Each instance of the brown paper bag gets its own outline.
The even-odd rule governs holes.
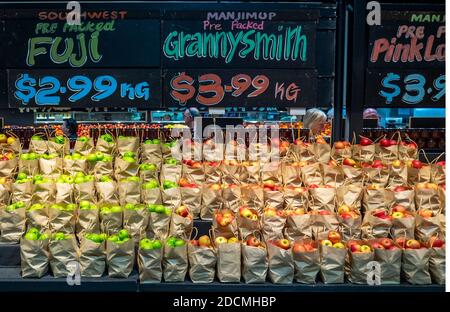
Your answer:
[[[222,185],[222,196],[223,206],[231,210],[236,213],[241,205],[242,201],[241,194],[241,188],[237,185],[229,185],[226,184]]]
[[[309,165],[301,167],[300,169],[303,183],[307,186],[314,185],[312,184],[318,185],[322,185],[323,183],[323,178],[321,170],[321,164],[319,163],[314,163]]]
[[[214,217],[212,221],[212,226],[215,237],[222,236],[226,238],[237,237],[239,232],[237,223],[236,218],[234,214],[231,210],[227,209],[219,209],[214,211]],[[220,223],[219,225],[218,219],[222,216],[228,215],[229,213],[231,216],[231,222],[223,227]]]
[[[96,209],[89,209],[87,210],[83,209],[79,209],[77,213],[76,226],[76,232],[78,237],[82,237],[86,233],[98,233],[100,229],[99,211],[97,207]]]
[[[190,233],[192,232],[193,224],[192,214],[191,216],[190,213],[187,217],[183,217],[177,214],[178,213],[173,213],[171,217],[171,219],[169,233],[170,236],[181,237],[190,237]]]
[[[182,204],[186,206],[189,210],[193,217],[195,219],[199,218],[202,205],[201,204],[202,196],[201,189],[198,187],[181,187],[180,190],[181,194],[181,198]]]
[[[51,239],[49,243],[50,261],[50,266],[54,277],[57,278],[67,277],[71,272],[69,262],[78,262],[79,256],[79,251],[77,243],[75,236],[70,236],[72,237],[62,240],[57,240]]]
[[[145,237],[145,232],[148,226],[149,218],[149,212],[146,206],[140,203],[135,209],[124,209],[123,214],[123,228],[126,229],[136,242],[139,242],[141,238]]]
[[[348,278],[351,283],[358,284],[367,284],[368,275],[371,270],[371,268],[367,266],[368,263],[374,260],[374,251],[361,253],[362,252],[354,252],[348,251],[348,260],[345,268]],[[356,241],[362,244],[366,242],[360,241]]]
[[[74,152],[77,152],[82,155],[86,156],[89,154],[93,153],[95,148],[93,138],[88,138],[88,140],[84,142],[83,142],[79,140],[80,139],[76,140],[74,147]]]
[[[331,147],[329,144],[319,143],[314,143],[313,146],[316,162],[317,161],[321,163],[328,163],[330,159],[331,153]]]
[[[342,168],[343,173],[344,171],[345,179],[346,183],[351,184],[362,184],[362,181],[364,181],[364,175],[362,169],[363,168],[349,166],[347,165],[343,165]]]
[[[268,180],[272,180],[275,184],[282,184],[282,163],[278,161],[272,161],[274,162],[261,163],[261,180],[264,182]]]
[[[241,176],[241,172],[243,171],[243,167],[239,164],[234,165],[230,164],[229,164],[225,161],[221,163],[220,168],[222,179],[222,183],[231,184],[235,184],[240,185],[243,181],[240,180]]]
[[[375,159],[376,148],[375,144],[367,145],[368,146],[363,146],[359,144],[355,144],[351,146],[352,153],[352,157],[355,161],[360,162],[371,162]]]
[[[89,181],[82,183],[78,184],[74,184],[74,197],[79,201],[83,200],[94,201],[96,200],[95,188],[95,184],[94,181]]]
[[[378,210],[378,209],[366,213],[364,216],[361,228],[362,238],[363,239],[383,238],[389,236],[392,223],[391,219],[382,219],[377,217],[372,214],[379,211],[383,211],[383,209]]]
[[[309,194],[307,188],[299,187],[296,188],[288,186],[290,187],[284,187],[283,192],[284,202],[284,206],[286,209],[290,209],[294,210],[298,208],[308,209],[309,202],[308,201]]]
[[[242,165],[241,175],[239,180],[243,183],[260,183],[261,181],[261,164],[258,162],[243,162]]]
[[[268,254],[268,274],[271,281],[276,284],[289,284],[293,282],[294,274],[294,264],[292,252],[292,247],[286,250],[274,245],[273,243],[269,242],[267,246]]]
[[[238,243],[226,243],[220,244],[216,246],[217,252],[217,275],[220,282],[225,283],[239,283],[241,278],[241,244],[237,242]]]
[[[442,184],[445,183],[446,180],[445,175],[445,166],[433,164],[431,166],[431,182],[438,184]]]
[[[294,269],[295,273],[294,277],[296,282],[307,284],[315,284],[317,280],[317,277],[320,271],[320,253],[319,248],[317,242],[313,241],[309,239],[299,240],[294,243],[298,244],[303,243],[307,243],[311,244],[315,249],[311,251],[296,252],[295,248],[293,253]]]
[[[56,189],[55,202],[63,204],[73,203],[74,201],[74,184],[66,183],[56,183],[55,185]]]
[[[29,147],[29,152],[34,152],[38,154],[42,154],[47,153],[48,149],[48,141],[44,140],[30,140]]]
[[[140,203],[141,197],[140,186],[140,182],[132,181],[122,181],[118,183],[118,185],[119,201],[121,205],[124,205],[128,203],[135,204],[136,204]]]
[[[126,161],[121,158],[117,158],[115,159],[114,170],[114,176],[117,181],[121,181],[123,179],[134,176],[138,176],[139,168],[139,164],[136,162],[131,163]]]
[[[81,172],[85,174],[88,172],[87,169],[87,161],[84,159],[78,159],[76,160],[63,158],[63,172],[66,173],[74,175],[77,172]]]
[[[39,164],[40,172],[44,175],[51,176],[55,176],[63,173],[63,163],[62,158],[58,157],[56,157],[52,159],[48,159],[40,158],[39,160]]]
[[[403,144],[399,144],[398,147],[398,151],[399,159],[406,161],[416,159],[418,158],[419,151],[417,148],[417,144],[411,140],[409,141],[415,145],[416,146],[410,146]]]
[[[384,162],[391,162],[395,160],[395,159],[399,159],[399,154],[398,145],[392,145],[388,147],[384,147],[382,146],[378,143],[376,143],[375,146],[376,152],[375,150],[375,155],[374,159],[378,159],[383,161]]]
[[[9,203],[9,200],[12,195],[10,193],[11,189],[11,185],[10,181],[8,181],[4,184],[0,184],[0,205],[4,204],[5,205]]]
[[[132,152],[136,154],[138,154],[138,152],[140,144],[140,138],[138,137],[131,137],[133,136],[125,137],[121,137],[119,136],[117,140],[117,150],[119,154],[119,155],[123,155],[127,152]]]
[[[418,188],[416,186],[415,191],[415,199],[416,207],[419,209],[428,209],[433,211],[433,213],[439,213],[441,210],[441,202],[438,189]]]
[[[48,239],[42,240],[27,240],[21,237],[20,244],[21,268],[21,274],[23,278],[40,278],[45,275],[48,271],[49,261],[49,248],[48,250],[49,241]]]
[[[161,170],[160,178],[162,183],[167,180],[172,181],[179,181],[182,175],[182,166],[180,165],[163,164]]]
[[[346,179],[345,175],[342,169],[342,167],[325,164],[322,164],[323,180],[323,184],[331,186],[336,188],[344,184]]]
[[[157,168],[156,170],[144,170],[143,171],[142,166],[144,163],[142,163],[140,167],[139,173],[139,177],[142,183],[149,182],[149,181],[154,179],[159,181],[160,171],[161,165],[159,164],[154,164],[158,167]]]
[[[11,202],[15,202],[22,201],[26,204],[30,203],[32,199],[33,189],[33,185],[31,181],[27,181],[29,182],[21,183],[12,183],[11,186],[11,196],[12,194]]]
[[[408,185],[412,186],[416,183],[422,183],[431,182],[431,167],[430,165],[426,165],[424,164],[422,168],[418,169],[410,166],[407,167],[408,179]]]
[[[133,239],[129,239],[129,240],[121,243],[117,243],[109,240],[106,241],[106,252],[108,269],[108,273],[109,277],[122,278],[127,278],[132,272],[135,260],[135,247]]]
[[[99,136],[97,140],[96,147],[96,151],[101,152],[105,154],[112,155],[116,149],[116,143],[115,141],[111,142],[108,142],[103,139]]]
[[[203,167],[203,165],[200,166],[202,167],[195,168],[197,167],[190,166],[186,164],[182,164],[182,170],[181,168],[182,173],[182,177],[186,179],[190,183],[197,184],[201,185],[200,184],[204,183],[205,179],[205,175]],[[164,164],[163,167],[165,166]]]
[[[368,187],[364,187],[363,203],[363,207],[366,212],[371,211],[377,209],[387,209],[392,204],[393,200],[393,193],[383,188],[372,189]]]
[[[397,189],[398,190],[394,192],[395,188],[390,189],[391,195],[388,197],[393,198],[393,202],[403,206],[409,211],[415,212],[415,193],[413,189],[406,187],[405,186],[405,190]]]
[[[37,209],[31,210],[28,208],[26,212],[27,224],[27,228],[31,228],[34,227],[38,229],[42,232],[48,230],[49,228],[49,216],[48,207],[45,206],[41,209]]]
[[[18,243],[25,232],[26,226],[26,212],[25,208],[19,208],[12,211],[8,211],[4,205],[0,205],[0,242],[14,243]]]
[[[54,142],[54,137],[51,138],[50,137],[47,143],[47,149],[48,153],[56,153],[62,156],[66,155],[70,153],[70,144],[69,139],[65,137],[65,143],[63,144],[61,144]]]
[[[96,178],[98,178],[102,176],[113,176],[114,172],[113,166],[113,162],[111,161],[99,161],[92,163],[88,163],[88,170],[89,172],[93,172]],[[122,159],[122,163],[125,167],[128,163],[124,164],[124,161]]]
[[[81,276],[91,278],[97,277],[101,277],[105,271],[106,267],[106,242],[97,243],[83,237],[80,242],[80,254],[79,259],[81,272]]]
[[[161,282],[162,278],[162,268],[163,248],[157,249],[152,249],[146,250],[139,248],[137,261],[138,265],[139,273],[139,277],[140,283],[157,283]]]
[[[169,214],[163,213],[150,212],[149,222],[147,228],[147,236],[150,237],[161,237],[159,238],[164,239],[168,236],[171,218],[172,213]]]
[[[284,205],[284,201],[283,194],[281,187],[279,187],[278,190],[272,190],[265,188],[264,189],[264,201],[266,206],[269,206],[278,209],[283,209]]]
[[[443,234],[445,230],[441,225],[441,220],[445,217],[440,214],[436,214],[431,217],[425,218],[420,215],[420,209],[415,218],[415,236],[420,242],[424,243],[428,242],[431,237]]]
[[[383,188],[387,185],[389,178],[389,168],[387,167],[381,169],[375,168],[370,168],[364,167],[366,168],[362,168],[364,176],[364,180],[366,185],[376,185],[381,188]]]
[[[141,144],[141,154],[142,162],[147,162],[151,163],[160,164],[162,161],[162,154],[161,145],[159,144]]]
[[[305,161],[307,162],[312,161],[312,162],[316,161],[315,148],[313,144],[306,142],[302,143],[304,144],[298,145],[293,145],[292,147],[293,153],[298,157],[296,158],[300,161]]]
[[[255,231],[259,231],[261,226],[257,211],[253,209],[244,206],[241,208],[245,208],[250,209],[251,213],[252,211],[252,216],[255,216],[253,220],[253,218],[248,218],[241,215],[240,212],[236,214],[237,216],[237,226],[239,234],[242,239],[246,239],[249,235],[253,234]]]
[[[407,185],[408,181],[408,168],[403,164],[402,164],[398,167],[397,167],[390,165],[389,168],[389,174],[388,185],[393,186],[403,185]]]
[[[355,209],[360,210],[361,208],[361,204],[363,197],[363,187],[359,184],[346,184],[336,188],[336,200],[339,206],[346,205],[350,207],[354,207]]]
[[[193,283],[209,283],[213,282],[215,275],[215,270],[217,259],[216,252],[214,248],[195,246],[189,243],[188,247],[189,267],[189,276]]]
[[[44,202],[49,203],[53,203],[55,202],[56,194],[56,187],[55,183],[52,181],[50,182],[42,183],[33,185],[33,203]]]
[[[151,189],[142,189],[141,192],[141,199],[143,203],[152,204],[161,204],[162,202],[161,190],[158,188],[155,188]]]
[[[292,214],[287,216],[285,230],[284,228],[284,233],[285,237],[291,241],[298,240],[306,238],[312,238],[312,226],[311,228],[313,215],[309,214],[298,215]]]
[[[241,245],[242,257],[242,276],[245,282],[249,284],[252,283],[265,283],[268,270],[268,260],[267,251],[264,246],[258,247],[249,246],[244,243]]]
[[[266,241],[273,240],[281,238],[283,238],[283,229],[286,223],[286,216],[279,216],[277,215],[273,216],[269,216],[265,214],[263,214],[261,218],[261,223],[262,233],[265,240]]]
[[[75,229],[76,219],[75,211],[70,211],[55,209],[50,207],[48,208],[49,218],[49,227],[52,233],[57,232],[61,232],[66,234],[70,234],[75,233]]]
[[[314,234],[316,239],[320,239],[320,235],[323,233],[327,233],[332,230],[337,231],[339,230],[339,222],[336,215],[335,214],[325,215],[321,215],[320,212],[318,213],[313,213],[311,217],[311,229]]]
[[[202,206],[200,214],[201,219],[206,220],[212,220],[214,210],[221,209],[223,204],[222,195],[222,188],[211,188],[215,185],[203,185],[202,192]]]
[[[343,161],[346,158],[352,158],[352,151],[351,146],[348,146],[344,148],[338,149],[333,146],[331,150],[331,158],[339,162]]]
[[[359,212],[355,210],[358,216],[355,218],[352,217],[348,218],[342,218],[342,217],[338,215],[337,218],[338,218],[340,231],[338,231],[342,234],[342,238],[345,242],[346,241],[350,239],[359,239],[361,236],[361,232],[362,218]]]
[[[394,239],[398,237],[402,237],[406,235],[406,237],[410,238],[414,238],[415,224],[415,217],[413,214],[409,214],[407,217],[401,218],[392,218],[391,237]]]
[[[123,219],[123,212],[116,212],[104,213],[100,212],[100,228],[102,232],[108,234],[106,235],[111,235],[118,232],[122,229]]]
[[[245,185],[241,186],[241,192],[242,200],[243,204],[249,206],[249,207],[254,209],[260,213],[262,212],[264,203],[264,192],[262,187],[258,185],[250,184],[249,185]]]
[[[97,192],[98,196],[98,199],[99,203],[106,204],[114,205],[119,204],[119,199],[116,182],[112,181],[110,182],[96,182],[95,184],[95,188]]]
[[[0,177],[12,177],[18,166],[18,162],[17,158],[15,158],[8,160],[4,160],[0,161]]]
[[[413,284],[417,284],[421,285],[426,284],[432,284],[431,277],[429,271],[429,262],[431,254],[431,250],[427,248],[422,248],[420,249],[403,249],[402,266],[402,274],[404,278],[408,283]]]
[[[310,197],[311,199],[309,203],[309,208],[312,210],[326,210],[331,212],[335,212],[336,198],[336,188],[330,188],[320,187],[318,188],[310,188],[309,191]]]
[[[431,253],[429,261],[429,268],[431,276],[433,283],[444,285],[445,283],[446,272],[445,269],[446,265],[445,254],[445,248],[431,248]]]
[[[181,192],[179,187],[174,187],[176,188],[164,189],[162,191],[162,201],[165,206],[169,206],[173,209],[175,209],[182,205],[181,204]]]
[[[326,284],[339,283],[344,283],[344,271],[345,261],[347,250],[344,248],[337,248],[321,245],[320,246],[321,257],[320,260],[320,274],[322,281]]]
[[[400,284],[402,249],[398,248],[390,250],[391,249],[383,249],[375,248],[374,251],[375,256],[374,260],[380,263],[381,269],[381,273],[380,278],[381,284]],[[374,242],[379,242],[383,239],[371,240]]]
[[[164,282],[184,282],[188,268],[187,243],[182,246],[173,248],[166,244],[164,247],[163,266]]]
[[[39,160],[37,159],[29,160],[25,160],[19,159],[18,168],[19,168],[19,172],[23,172],[28,175],[32,175],[40,172],[39,167]]]
[[[296,163],[292,163],[282,162],[282,180],[284,185],[287,185],[300,187],[302,183],[301,172],[301,167],[294,165]]]
[[[205,183],[210,184],[215,184],[213,183],[220,184],[221,182],[221,173],[220,166],[221,168],[220,162],[204,162]]]

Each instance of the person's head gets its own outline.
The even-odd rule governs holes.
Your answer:
[[[318,109],[312,108],[314,109],[309,109],[306,113],[303,119],[303,127],[306,128],[310,129],[311,133],[311,134],[316,135],[321,133],[327,120],[327,117],[325,113],[319,109]]]
[[[363,119],[379,119],[379,115],[376,109],[371,108],[367,108],[363,113]]]
[[[70,119],[65,119],[63,120],[62,129],[63,133],[67,136],[73,136],[77,134],[78,127],[77,122],[72,118],[68,118]]]
[[[193,127],[194,118],[200,116],[200,113],[198,109],[193,107],[186,109],[183,114],[184,121],[187,126],[191,128]]]

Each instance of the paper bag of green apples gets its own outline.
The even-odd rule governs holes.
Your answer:
[[[63,173],[63,158],[61,157],[56,153],[50,153],[48,154],[41,154],[39,160],[39,165],[40,173],[47,176],[52,176],[54,177]]]
[[[37,204],[33,204],[27,208],[26,212],[27,222],[27,228],[38,228],[40,232],[47,231],[49,228],[49,212],[48,208],[46,204],[40,203],[35,203]]]
[[[51,234],[49,243],[50,261],[50,266],[54,277],[57,278],[67,277],[69,274],[74,272],[71,266],[71,262],[78,262],[79,258],[79,249],[76,238],[73,234],[68,234],[60,232],[56,232]]]
[[[97,233],[100,231],[100,227],[99,210],[97,205],[92,202],[85,200],[79,201],[79,208],[77,213],[76,226],[76,231],[78,238],[83,237],[85,233]]]
[[[109,236],[106,242],[106,249],[107,261],[108,273],[109,277],[127,278],[132,272],[135,260],[135,245],[133,239],[129,234],[127,230],[123,229]]]
[[[161,190],[160,190],[158,181],[156,179],[152,179],[145,182],[143,182],[141,186],[141,199],[143,203],[150,204],[160,204],[162,203]]]
[[[87,160],[86,156],[82,155],[78,152],[74,152],[71,156],[70,154],[64,156],[63,163],[63,169],[64,173],[70,174],[73,175],[77,173],[78,172],[85,174],[87,173]]]
[[[171,218],[172,213],[173,209],[171,207],[158,204],[148,204],[147,208],[149,212],[149,222],[146,231],[148,237],[158,237],[164,240],[168,236]]]
[[[112,134],[110,133],[104,133],[97,138],[97,141],[95,149],[96,152],[100,152],[106,154],[111,155],[115,152],[116,148],[116,143],[114,138]]]
[[[103,175],[98,177],[98,181],[95,184],[95,188],[98,195],[98,199],[99,203],[114,205],[118,205],[119,204],[119,200],[116,182],[109,176],[105,176]]]
[[[118,184],[119,201],[121,205],[125,205],[127,203],[138,204],[141,200],[141,190],[140,192],[141,184],[138,176],[131,176],[121,180]]]
[[[98,151],[95,153],[90,154],[87,156],[88,168],[88,172],[93,173],[96,178],[100,178],[102,176],[111,176],[114,174],[113,163],[114,158],[110,155]]]
[[[47,147],[48,154],[49,153],[55,153],[63,157],[65,155],[69,154],[70,152],[70,139],[65,136],[61,135],[57,135],[57,136],[48,138]]]
[[[123,207],[123,228],[127,230],[137,244],[141,238],[145,236],[146,230],[148,226],[149,218],[149,212],[145,204],[133,203],[126,203]]]
[[[140,180],[144,183],[154,179],[159,179],[160,165],[162,164],[158,163],[154,163],[144,162],[146,163],[142,163],[139,167],[139,174]]]
[[[45,177],[41,175],[34,175],[33,178],[33,203],[42,202],[54,202],[56,194],[56,187],[55,182],[53,179]]]
[[[74,193],[74,178],[73,176],[65,175],[60,175],[56,180],[56,185],[55,183],[56,191],[55,202],[60,203],[73,203],[75,198]]]
[[[182,173],[182,167],[178,161],[176,159],[172,158],[167,158],[162,165],[160,174],[160,178],[161,182],[168,181],[179,181],[181,177]]]
[[[167,282],[184,282],[188,267],[187,247],[186,238],[177,237],[171,236],[166,240],[164,248],[163,261],[163,268],[164,280]]]
[[[25,175],[23,176],[19,173],[16,180],[11,185],[11,194],[12,196],[11,201],[14,202],[22,201],[27,204],[31,202],[33,193],[33,183],[32,178],[28,177]],[[24,179],[19,179],[19,177],[24,177]]]
[[[123,136],[121,135],[117,137],[117,150],[119,154],[123,156],[127,153],[131,152],[138,155],[140,143],[140,138],[136,136]]]
[[[141,283],[157,283],[161,282],[162,278],[162,268],[163,250],[164,240],[157,237],[153,237],[152,239],[148,238],[144,238],[140,240],[139,245],[138,258],[137,260],[139,272],[139,279]]]
[[[175,209],[181,205],[181,195],[180,188],[177,182],[166,180],[163,182],[162,197],[163,205],[171,207],[173,209]]]
[[[122,157],[116,157],[114,165],[114,176],[117,181],[131,177],[137,177],[139,172],[139,161],[136,154],[133,152],[125,152]]]
[[[18,168],[19,166],[19,172],[22,172],[28,175],[38,174],[40,172],[39,167],[39,154],[38,154],[34,152],[27,152],[29,153],[24,153],[20,154],[19,159]]]
[[[178,160],[182,159],[180,148],[182,146],[181,141],[182,140],[173,139],[172,140],[168,140],[161,145],[161,152],[162,150],[163,159],[174,158]]]
[[[42,133],[37,133],[39,134],[34,134],[31,138],[29,145],[29,153],[33,152],[38,154],[42,154],[47,153],[48,149],[48,141],[43,138],[46,138],[46,135]]]
[[[101,277],[105,271],[106,265],[106,242],[107,236],[104,232],[100,234],[96,232],[87,232],[80,238],[80,254],[79,258],[81,273],[81,277]]]
[[[112,236],[113,233],[117,233],[122,229],[123,221],[123,208],[118,205],[113,205],[99,204],[100,212],[100,228],[102,232]]]
[[[92,175],[85,175],[81,172],[76,172],[74,176],[75,176],[74,181],[74,196],[76,200],[76,202],[78,202],[82,200],[94,201],[96,199],[95,186],[95,177]]]
[[[209,235],[203,235],[197,239],[193,239],[189,241],[188,247],[189,269],[189,275],[191,280],[195,283],[210,283],[214,280],[215,274],[215,270],[217,259],[217,254],[214,246]]]
[[[75,143],[74,148],[74,153],[77,153],[82,155],[85,156],[94,152],[95,147],[93,138],[84,136],[80,136],[82,137],[78,137]]]
[[[65,233],[66,234],[70,234],[75,233],[76,216],[76,212],[77,208],[76,204],[66,204],[53,204],[49,206],[49,221],[50,229],[52,233],[57,232]]]
[[[141,146],[141,157],[143,162],[153,163],[156,164],[160,164],[162,161],[162,154],[161,143],[160,139],[155,138],[157,139],[148,139],[143,142]]]
[[[30,228],[25,235],[21,238],[20,243],[21,269],[21,275],[25,278],[40,278],[48,272],[49,260],[49,232],[41,232],[36,228]]]
[[[16,202],[8,205],[0,204],[0,241],[3,242],[17,243],[25,232],[26,220],[26,207],[24,202]]]

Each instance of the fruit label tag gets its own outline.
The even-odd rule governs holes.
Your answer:
[[[71,261],[67,264],[68,274],[66,280],[68,285],[71,286],[77,285],[77,286],[81,285],[81,273],[80,266],[79,262],[75,261]]]
[[[368,270],[367,277],[367,284],[372,286],[375,285],[381,285],[381,266],[379,262],[375,261],[370,261],[366,266]]]

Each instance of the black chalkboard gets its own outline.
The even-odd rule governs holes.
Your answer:
[[[146,69],[96,69],[70,70],[58,69],[46,70],[10,69],[8,73],[8,100],[10,107],[37,107],[42,106],[65,107],[126,107],[155,108],[160,106],[161,100],[161,82],[159,69],[152,70]]]
[[[273,68],[314,68],[315,64],[317,23],[319,16],[317,11],[309,11],[278,12],[273,11],[259,12],[224,11],[180,12],[168,12],[163,16],[162,27],[162,41],[161,55],[164,67],[190,68],[201,67],[215,68],[220,67]]]
[[[196,106],[200,105],[211,106],[265,106],[312,107],[317,104],[317,70],[290,70],[282,69],[278,70],[248,69],[196,69],[183,71],[169,70],[164,71],[164,106],[177,106],[181,105]]]

